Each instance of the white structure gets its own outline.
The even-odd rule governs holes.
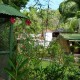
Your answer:
[[[52,31],[48,30],[50,31],[45,31],[44,34],[44,39],[40,39],[38,38],[42,35],[41,34],[37,34],[37,35],[32,34],[30,35],[34,38],[35,44],[36,45],[41,45],[47,47],[52,40]],[[36,35],[36,40],[35,38]]]
[[[45,40],[47,41],[51,41],[52,39],[52,32],[46,32],[44,35]]]
[[[52,40],[52,31],[46,31],[44,34],[44,38],[45,38],[44,42],[44,46],[47,47]]]

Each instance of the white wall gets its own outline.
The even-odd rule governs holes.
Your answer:
[[[44,35],[46,41],[51,41],[52,39],[52,32],[46,32]]]

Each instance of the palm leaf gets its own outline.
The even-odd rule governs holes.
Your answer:
[[[25,59],[20,65],[18,68],[18,70],[22,69],[24,65],[28,62],[28,59]]]
[[[12,78],[16,80],[15,75],[11,70],[7,69],[5,69],[5,72],[11,76]]]
[[[20,71],[19,72],[19,73],[18,77],[21,78],[24,76],[25,76],[25,73],[27,75],[29,71],[29,69],[25,68],[24,70]]]
[[[12,68],[16,71],[16,68],[12,60],[10,59],[9,58],[9,63]]]

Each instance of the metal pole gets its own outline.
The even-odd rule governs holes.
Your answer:
[[[9,48],[9,58],[10,58],[14,57],[12,56],[13,54],[13,50],[14,44],[13,46],[14,39],[13,26],[13,24],[11,24],[10,27],[9,40],[9,45],[10,43]],[[11,77],[9,75],[8,80],[11,80]]]
[[[14,39],[13,26],[13,24],[11,24],[10,29],[10,56],[11,58],[13,54],[13,50],[14,44],[13,46]]]

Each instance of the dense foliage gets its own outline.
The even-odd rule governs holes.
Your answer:
[[[17,9],[21,9],[21,7],[25,7],[25,6],[29,0],[1,0],[0,3],[8,4],[13,6],[14,7],[19,8]]]
[[[57,25],[58,27],[59,22],[60,14],[58,10],[50,10],[52,9],[48,10],[48,14],[47,12],[47,9],[42,9],[38,10],[37,8],[31,7],[30,6],[28,13],[24,8],[23,13],[29,17],[30,17],[31,22],[32,22],[29,28],[28,26],[28,30],[29,29],[31,33],[37,33],[37,34],[42,32],[47,29],[53,30],[56,29]]]
[[[79,9],[79,7],[77,3],[73,1],[64,1],[66,2],[62,2],[60,5],[59,10],[62,15],[66,17],[71,17],[75,16],[76,13]]]
[[[80,10],[80,4],[79,0],[67,0],[63,2],[62,2],[59,7],[59,11],[61,15],[60,24],[60,28],[62,25],[64,29],[68,32],[79,32],[80,28],[79,29],[80,24],[79,24]],[[76,18],[76,22],[75,20]],[[74,24],[74,22],[75,22],[75,23]],[[65,26],[65,27],[64,28],[64,26]]]
[[[62,2],[60,6],[59,11],[57,9],[56,11],[54,10],[40,9],[38,12],[37,8],[31,7],[30,6],[29,11],[23,10],[22,9],[23,14],[24,14],[29,17],[29,20],[28,20],[17,18],[16,19],[15,23],[13,24],[14,28],[14,35],[15,40],[14,45],[15,45],[13,50],[14,54],[9,59],[9,67],[5,69],[6,73],[10,76],[11,80],[80,80],[80,67],[79,69],[80,64],[75,62],[73,54],[67,54],[63,53],[65,52],[61,47],[61,46],[56,40],[51,42],[49,46],[47,47],[45,47],[41,45],[38,44],[40,43],[36,43],[37,41],[36,34],[40,33],[44,33],[42,32],[47,29],[53,30],[59,27],[60,28],[65,28],[65,31],[69,31],[70,29],[70,32],[74,32],[78,27],[78,19],[76,16],[77,11],[79,11],[79,6],[77,2],[72,0],[67,0],[69,1]],[[8,0],[9,1],[11,2],[7,3],[7,0],[6,0],[2,0],[3,2],[7,4],[11,4],[15,6],[15,5],[20,7],[20,8],[24,6],[28,0],[27,1],[23,0],[12,0],[13,1]],[[30,35],[33,34],[34,34],[34,37]],[[47,61],[47,66],[46,64]],[[16,2],[18,1],[18,3]],[[60,10],[60,14],[59,12]],[[59,21],[60,19],[60,23]],[[28,23],[25,23],[26,22]]]
[[[23,44],[21,48],[22,52],[20,53],[15,54],[13,57],[13,59],[10,59],[9,62],[11,69],[5,69],[6,72],[11,76],[12,80],[35,80],[33,79],[38,80],[79,80],[80,78],[80,70],[78,64],[76,64],[74,60],[74,56],[71,54],[64,54],[60,46],[57,42],[53,42],[50,44],[50,48],[49,46],[47,51],[47,47],[46,50],[45,50],[38,45],[36,46],[38,47],[34,47],[32,42],[30,38],[28,38],[26,43],[24,45],[24,41],[21,41],[21,44]],[[43,65],[45,64],[42,62],[46,60],[43,60],[47,57],[44,56],[44,54],[49,55],[47,61],[48,62],[50,63],[48,64],[44,67]]]

